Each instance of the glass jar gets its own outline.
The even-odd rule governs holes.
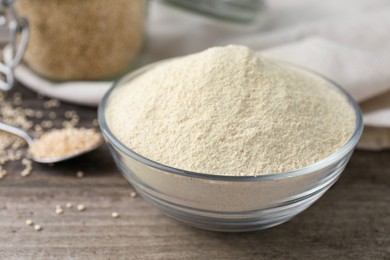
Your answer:
[[[140,51],[143,41],[146,4],[144,0],[116,0],[112,1],[100,0],[81,1],[77,0],[15,0],[15,7],[18,14],[28,20],[30,29],[28,44],[24,58],[25,63],[34,71],[40,75],[50,79],[59,80],[86,80],[109,79],[128,71],[130,66],[134,63]]]

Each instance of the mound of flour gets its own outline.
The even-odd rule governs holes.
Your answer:
[[[335,152],[346,143],[351,136],[355,125],[355,117],[353,109],[342,94],[321,78],[293,68],[278,64],[270,60],[260,57],[246,47],[230,45],[226,47],[216,47],[194,54],[172,60],[157,66],[116,89],[110,98],[106,112],[107,123],[112,132],[128,147],[143,156],[160,163],[185,170],[218,175],[245,176],[262,175],[281,172],[302,168],[325,158]]]

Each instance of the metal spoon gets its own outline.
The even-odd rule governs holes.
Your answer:
[[[94,146],[82,151],[78,151],[78,152],[73,154],[61,157],[49,158],[45,158],[33,156],[31,159],[39,163],[55,163],[67,160],[84,154],[92,151],[99,147],[103,142],[103,141],[102,137],[101,140]],[[20,137],[25,140],[29,147],[30,148],[32,147],[34,142],[34,138],[27,132],[24,130],[14,126],[1,122],[0,123],[0,130],[13,134]]]

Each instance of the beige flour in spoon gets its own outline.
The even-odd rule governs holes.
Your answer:
[[[349,140],[355,127],[355,113],[345,97],[329,83],[318,77],[287,66],[281,65],[257,55],[248,48],[242,46],[213,47],[205,51],[166,62],[151,69],[115,90],[109,101],[106,113],[109,128],[128,147],[143,156],[157,162],[173,167],[191,171],[219,175],[245,176],[262,175],[298,169],[320,161],[335,152]]]
[[[89,150],[96,147],[101,141],[102,136],[93,129],[78,128],[70,127],[72,128],[67,128],[52,130],[48,132],[43,134],[40,138],[35,139],[32,146],[30,150],[30,154],[34,157],[42,159],[52,159],[66,157],[78,154]]]

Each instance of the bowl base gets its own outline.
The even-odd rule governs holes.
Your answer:
[[[147,201],[162,211],[166,215],[189,226],[206,230],[222,232],[242,232],[257,231],[271,228],[286,222],[309,207],[320,197],[324,194],[329,187],[320,190],[302,200],[299,200],[289,204],[280,206],[276,208],[245,212],[234,213],[230,212],[202,211],[175,204],[159,199],[157,199],[143,190],[137,190],[138,193]]]

